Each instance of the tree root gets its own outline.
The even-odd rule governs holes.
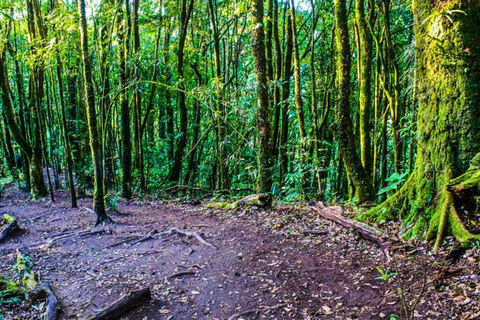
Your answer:
[[[151,298],[150,288],[148,287],[137,291],[134,291],[126,295],[108,307],[98,314],[90,318],[89,320],[113,320],[120,319],[124,314],[133,309],[143,304],[143,303]]]
[[[200,243],[206,246],[210,247],[214,249],[216,249],[218,248],[204,239],[196,232],[188,231],[177,228],[171,228],[169,231],[172,233],[177,233],[175,234],[183,235],[189,237],[193,237],[197,239]]]
[[[58,300],[53,291],[50,285],[47,281],[44,281],[43,284],[44,289],[47,294],[47,309],[45,319],[48,320],[56,320],[59,312],[60,308]]]
[[[8,254],[17,251],[39,249],[43,247],[49,247],[59,240],[61,240],[73,237],[80,237],[96,235],[106,233],[111,233],[111,230],[107,228],[108,229],[104,229],[92,231],[83,231],[75,233],[69,232],[59,234],[44,241],[39,242],[19,247],[15,249],[5,249],[0,252],[2,254]]]
[[[463,176],[470,180],[471,175],[463,175],[458,178],[450,180],[450,173],[446,174],[442,190],[437,195],[433,190],[428,197],[421,193],[423,188],[426,188],[425,182],[419,182],[414,173],[412,174],[402,188],[378,206],[367,211],[359,217],[359,221],[375,221],[380,223],[401,218],[403,218],[403,222],[407,227],[406,235],[417,236],[431,240],[435,240],[434,245],[434,250],[436,253],[446,235],[451,235],[457,239],[462,245],[469,245],[472,240],[480,239],[480,235],[476,235],[469,232],[462,222],[456,209],[455,204],[455,196],[460,193],[465,194],[466,189],[459,179]],[[435,195],[434,199],[431,198]]]
[[[7,223],[0,233],[0,242],[7,237],[10,232],[18,227],[18,224],[16,219],[10,216],[6,215],[5,215],[3,219],[3,220],[7,221]]]

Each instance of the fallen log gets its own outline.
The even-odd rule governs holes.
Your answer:
[[[50,285],[47,281],[44,281],[43,284],[44,289],[47,294],[47,308],[45,318],[47,320],[56,320],[59,312],[60,308],[58,300],[53,291]]]
[[[7,223],[0,233],[0,241],[7,237],[8,234],[13,230],[18,227],[18,224],[16,219],[8,215],[4,215],[4,216],[3,220],[7,222]]]
[[[149,287],[146,287],[137,291],[133,291],[128,294],[124,296],[102,311],[93,317],[89,318],[89,320],[114,320],[119,319],[125,314],[129,311],[141,305],[147,301],[151,298],[151,292]]]
[[[364,239],[374,243],[382,250],[387,257],[387,259],[390,259],[389,251],[390,247],[390,243],[388,238],[380,231],[364,223],[358,221],[352,220],[342,215],[342,209],[337,207],[338,208],[326,207],[322,202],[318,202],[317,204],[310,207],[317,213],[324,218],[334,222],[344,227],[352,228],[360,234]]]

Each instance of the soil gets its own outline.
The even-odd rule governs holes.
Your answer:
[[[402,319],[404,301],[411,306],[418,301],[415,311],[409,310],[419,319],[479,319],[479,249],[462,251],[460,262],[445,259],[447,252],[434,256],[425,243],[418,243],[413,247],[400,241],[392,255],[394,259],[388,261],[382,251],[373,244],[362,239],[356,233],[322,219],[306,206],[297,205],[279,206],[271,210],[252,208],[243,211],[205,210],[203,206],[146,199],[118,202],[118,212],[109,212],[115,224],[93,227],[94,217],[86,208],[91,208],[92,200],[88,198],[79,199],[79,209],[69,208],[68,193],[57,192],[54,204],[49,199],[30,201],[27,194],[9,185],[0,201],[0,216],[6,213],[17,218],[21,229],[12,234],[0,244],[0,275],[14,277],[15,249],[63,235],[69,235],[45,245],[20,250],[34,261],[33,270],[39,279],[49,281],[62,307],[61,319],[87,319],[129,292],[148,286],[152,292],[152,300],[128,313],[124,319],[379,319]],[[41,319],[41,313],[31,306],[2,306],[5,319]],[[197,239],[163,232],[174,227],[197,232],[217,249],[199,243]],[[322,230],[327,234],[304,234],[304,230]],[[83,235],[68,234],[91,230],[99,233]]]

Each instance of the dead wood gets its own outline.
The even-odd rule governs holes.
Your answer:
[[[184,271],[182,272],[178,272],[173,274],[166,277],[166,279],[170,279],[179,277],[193,275],[197,275],[198,273],[199,272],[189,271]]]
[[[102,311],[96,315],[90,318],[90,320],[116,320],[121,318],[125,314],[129,311],[141,305],[147,301],[151,298],[151,292],[149,287],[146,287],[137,291],[133,291],[128,294],[124,296]]]
[[[18,224],[16,219],[15,219],[9,223],[4,227],[0,233],[0,241],[1,241],[6,238],[11,231],[18,227]]]
[[[177,228],[171,228],[170,231],[177,234],[182,235],[189,237],[193,237],[197,239],[200,243],[206,246],[210,247],[214,249],[216,249],[218,248],[204,239],[196,232],[184,230]]]
[[[254,194],[245,197],[238,201],[237,207],[243,207],[256,206],[264,208],[271,208],[273,199],[271,194]]]
[[[328,233],[328,231],[324,230],[304,230],[303,233],[305,235],[327,235]]]
[[[342,209],[338,207],[326,207],[322,202],[318,202],[316,205],[311,207],[317,213],[324,218],[334,222],[344,227],[348,228],[352,228],[360,234],[364,239],[374,243],[384,252],[388,259],[390,259],[389,251],[390,247],[390,243],[388,238],[383,233],[376,229],[364,223],[359,222],[348,218],[342,215]]]
[[[59,302],[52,289],[50,285],[47,281],[44,281],[43,284],[44,289],[47,294],[47,309],[45,319],[48,320],[56,320],[59,312],[60,310]]]
[[[259,310],[250,310],[235,314],[229,317],[228,320],[247,319],[258,319],[260,312]]]

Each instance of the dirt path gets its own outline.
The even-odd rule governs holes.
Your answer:
[[[152,290],[153,300],[131,313],[127,319],[246,319],[257,317],[261,319],[387,319],[399,313],[400,304],[394,283],[378,279],[379,273],[376,267],[385,268],[385,259],[379,250],[350,232],[332,225],[305,211],[294,209],[283,211],[260,211],[240,213],[211,212],[198,207],[162,203],[158,201],[120,203],[118,214],[110,214],[116,223],[107,227],[103,226],[92,229],[106,232],[93,235],[68,237],[54,242],[49,246],[27,251],[35,264],[34,270],[51,283],[61,302],[64,319],[84,319],[101,310],[126,292],[147,286]],[[66,195],[60,194],[56,203],[27,201],[27,195],[17,193],[0,200],[0,214],[8,213],[17,217],[24,232],[18,232],[0,247],[3,251],[43,241],[56,234],[89,230],[94,220],[91,213],[84,209],[91,206],[91,199],[79,200],[79,209],[69,209]],[[203,245],[195,239],[173,234],[158,234],[173,227],[199,232],[218,249]],[[15,253],[3,255],[0,260],[0,274],[8,273],[15,261]],[[327,235],[306,236],[299,232],[300,228],[327,230]],[[412,278],[411,291],[418,290],[421,283]],[[422,301],[421,308],[427,316],[428,303]],[[143,239],[151,233],[158,233],[151,238]]]

